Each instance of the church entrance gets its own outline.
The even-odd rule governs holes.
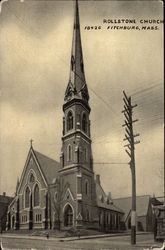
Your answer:
[[[73,225],[73,211],[70,205],[69,204],[65,207],[64,214],[64,225],[65,227],[69,227]]]

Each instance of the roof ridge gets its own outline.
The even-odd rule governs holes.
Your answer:
[[[107,195],[104,190],[102,186],[101,187],[101,183],[100,185],[95,179],[95,183],[98,184],[105,196],[107,197]]]
[[[41,155],[42,156],[48,158],[48,159],[60,164],[61,163],[56,160],[48,156],[47,156],[44,154],[33,149],[34,152]]]
[[[113,200],[117,200],[122,199],[132,198],[132,196],[126,196],[128,197],[115,198],[113,198]],[[136,197],[145,197],[146,196],[151,197],[151,195],[147,194],[149,195],[145,194],[147,195],[136,195]]]
[[[11,196],[0,194],[0,197],[9,198],[14,198],[14,196]]]
[[[35,150],[33,150],[33,152],[40,167],[42,173],[48,185],[53,183],[54,178],[57,178],[58,174],[58,170],[59,171],[61,167],[60,162],[58,162],[55,160]]]

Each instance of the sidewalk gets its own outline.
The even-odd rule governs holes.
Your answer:
[[[130,234],[127,233],[123,234],[109,234],[99,235],[81,236],[80,239],[77,237],[69,237],[61,238],[49,237],[49,240],[45,237],[41,236],[19,235],[7,234],[0,235],[0,243],[1,241],[1,235],[4,248],[10,250],[15,249],[38,250],[42,250],[64,250],[68,249],[69,250],[77,249],[86,250],[84,249],[97,250],[103,249],[112,250],[151,250],[151,247],[155,246],[156,247],[162,247],[162,243],[154,242],[153,235],[144,233],[137,234],[137,240],[136,245],[131,245],[130,240]]]
[[[125,232],[127,233],[117,233],[111,234],[113,233],[109,234],[94,235],[84,236],[80,236],[80,238],[77,236],[71,237],[61,238],[60,241],[73,241],[77,240],[90,239],[106,238],[113,237],[126,236],[130,236],[130,232]],[[144,232],[137,232],[137,235],[147,235],[152,233]]]
[[[49,236],[49,239],[47,240],[64,242],[69,241],[73,241],[87,239],[107,238],[109,237],[128,236],[130,235],[130,232],[125,232],[127,233],[120,233],[108,234],[92,235],[80,236],[80,239],[78,236],[60,237],[55,237]],[[18,238],[25,239],[30,239],[43,240],[47,239],[46,236],[24,235],[26,234],[20,235],[22,234],[15,234],[5,233],[0,235],[0,238],[15,238],[20,239]],[[146,235],[151,233],[145,232],[137,232],[137,235]]]

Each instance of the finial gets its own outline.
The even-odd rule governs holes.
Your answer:
[[[32,148],[33,144],[33,139],[31,139],[30,141],[30,145]]]

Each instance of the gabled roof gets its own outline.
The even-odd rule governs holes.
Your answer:
[[[0,195],[0,203],[3,204],[1,203],[5,204],[9,204],[13,199],[13,197],[11,197],[4,195]]]
[[[96,182],[96,190],[97,202],[97,206],[103,208],[115,211],[122,213],[124,213],[121,208],[118,207],[112,203],[110,202],[108,205],[107,198],[108,198],[103,189],[101,185],[96,181],[95,184]]]
[[[162,202],[156,198],[154,197],[152,197],[151,200],[152,205],[155,206],[163,205],[163,202]]]
[[[56,179],[58,175],[58,171],[60,170],[60,163],[34,150],[32,146],[31,146],[27,157],[23,171],[21,177],[20,182],[17,191],[18,193],[20,188],[22,184],[22,183],[25,173],[27,167],[31,156],[33,156],[35,161],[36,161],[38,169],[46,185],[47,187],[47,185],[55,183],[55,179]]]
[[[58,174],[58,172],[60,169],[60,163],[42,154],[41,153],[34,150],[33,150],[36,157],[40,166],[42,172],[48,184],[52,184],[55,178],[57,178]]]
[[[150,197],[149,195],[145,195],[143,196],[137,196],[136,199],[136,206],[137,216],[146,216],[148,211],[149,201],[150,201]],[[126,220],[130,212],[132,204],[132,197],[127,197],[123,198],[113,199],[115,205],[119,207],[123,210],[125,214],[124,217],[124,221]]]

